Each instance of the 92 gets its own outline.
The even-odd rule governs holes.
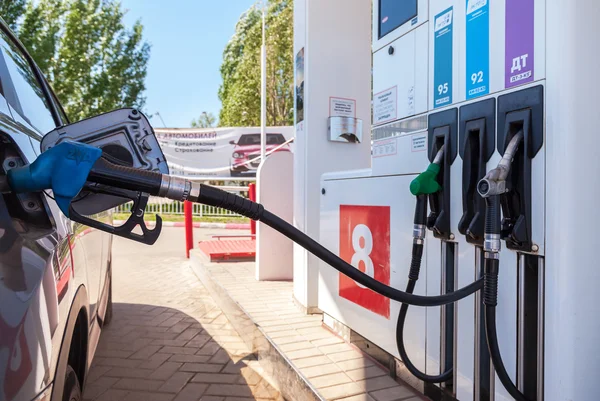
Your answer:
[[[480,72],[473,73],[471,76],[472,84],[474,85],[478,83],[482,83],[484,78],[484,74],[483,71],[478,71]]]

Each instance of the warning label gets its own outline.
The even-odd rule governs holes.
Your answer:
[[[372,150],[372,157],[375,158],[390,156],[397,154],[397,139],[389,139],[391,140],[378,141],[374,143]]]
[[[334,97],[330,97],[330,116],[332,117],[336,116],[347,117],[356,117],[356,101],[352,99],[338,98]]]
[[[379,124],[391,121],[397,119],[397,88],[396,86],[378,93],[374,95],[373,104],[374,111],[373,112],[373,124]]]
[[[416,135],[412,136],[412,152],[419,152],[426,151],[427,149],[427,135],[425,134],[418,134],[420,135]]]

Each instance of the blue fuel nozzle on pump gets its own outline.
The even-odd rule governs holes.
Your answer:
[[[102,149],[80,143],[64,142],[44,152],[31,164],[9,170],[7,174],[10,188],[16,193],[31,192],[37,192],[45,190],[52,190],[57,204],[63,213],[68,217],[71,201],[82,189],[94,164],[102,155]]]

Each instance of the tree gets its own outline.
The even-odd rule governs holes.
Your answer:
[[[261,12],[254,6],[242,15],[236,26],[236,31],[224,50],[221,69],[222,83],[219,92],[222,108],[220,114],[220,126],[247,126],[260,124],[260,95],[261,71],[262,19]],[[293,121],[293,0],[270,0],[266,12],[267,76],[267,125],[291,125]]]
[[[145,102],[144,91],[150,47],[143,39],[143,27],[138,20],[130,30],[123,25],[124,14],[119,2],[112,0],[29,0],[17,27],[17,34],[53,87],[71,119],[75,121],[122,107],[131,107],[142,108]]]
[[[211,113],[209,113],[203,112],[200,117],[196,120],[196,119],[192,120],[191,125],[191,127],[198,128],[210,128],[214,127],[216,121],[216,117]]]
[[[25,9],[26,0],[0,0],[0,15],[11,28],[11,29],[15,29],[17,22],[18,18],[22,15]]]

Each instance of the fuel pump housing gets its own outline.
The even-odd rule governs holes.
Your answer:
[[[452,143],[456,151],[443,165],[438,181],[443,190],[431,198],[422,274],[414,294],[435,295],[463,287],[482,276],[485,204],[475,186],[498,163],[514,134],[524,132],[501,198],[502,219],[497,316],[499,347],[510,378],[529,399],[548,400],[589,399],[595,391],[590,373],[600,369],[596,336],[600,326],[592,317],[598,291],[592,289],[600,274],[591,266],[597,244],[590,229],[600,217],[595,209],[585,210],[583,200],[599,196],[594,173],[599,168],[594,131],[600,122],[589,87],[600,68],[600,57],[592,51],[600,9],[593,1],[575,4],[566,1],[528,0],[482,1],[469,0],[409,1],[379,0],[373,2],[373,103],[371,168],[323,174],[322,179],[320,242],[360,269],[397,288],[406,286],[414,201],[407,193],[409,181],[425,169],[441,143]],[[433,399],[482,400],[511,400],[495,373],[487,352],[480,295],[472,297],[445,308],[408,309],[406,349],[417,367],[434,376],[450,365],[455,369],[452,381],[433,386],[414,379],[404,370],[393,341],[393,327],[400,305],[373,296],[321,263],[318,302],[330,327],[346,326],[363,343],[369,343],[375,357],[388,366],[394,366],[397,374]],[[357,248],[351,240],[355,237],[368,246]],[[594,183],[580,187],[585,177]]]

